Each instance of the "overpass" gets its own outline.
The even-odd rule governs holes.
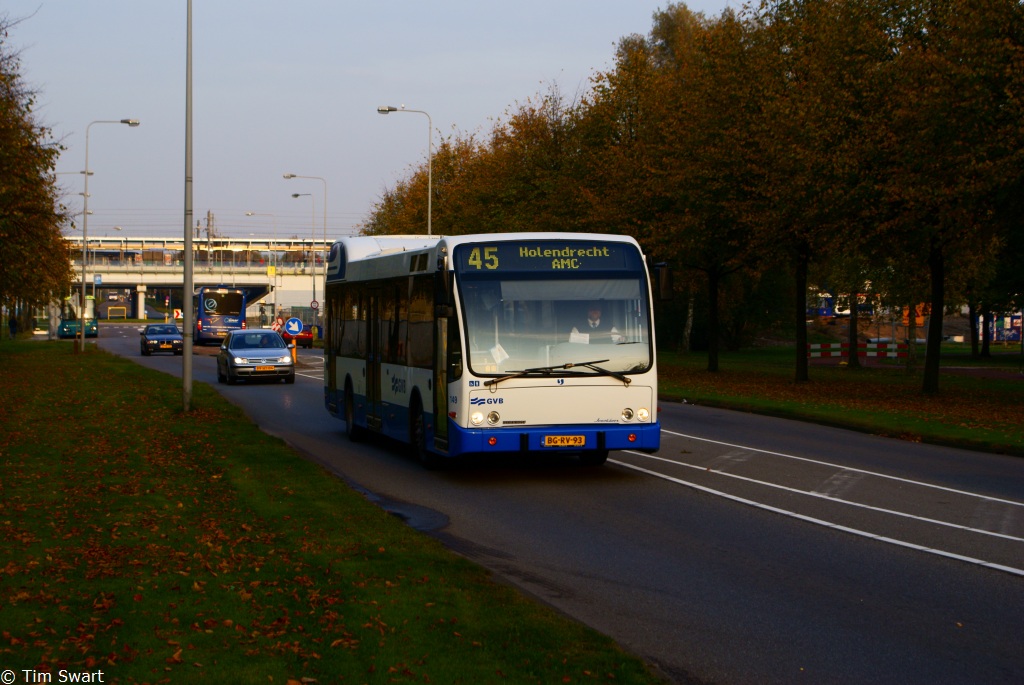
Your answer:
[[[304,318],[311,313],[314,296],[319,303],[323,297],[324,267],[330,243],[322,240],[292,238],[278,239],[213,238],[193,240],[193,278],[195,286],[225,284],[247,290],[248,316],[258,317],[261,304],[268,313],[274,311],[273,306]],[[98,236],[88,238],[85,253],[87,294],[95,294],[98,304],[117,297],[128,305],[128,316],[137,317],[142,306],[155,304],[181,308],[187,300],[182,292],[184,277],[184,238],[141,238]],[[81,291],[83,250],[81,236],[67,236],[76,278],[72,292]]]

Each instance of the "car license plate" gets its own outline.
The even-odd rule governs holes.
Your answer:
[[[169,349],[173,346],[170,344],[161,344],[159,345],[160,349]]]
[[[544,436],[543,445],[546,447],[584,447],[586,443],[585,435],[548,435]]]
[[[256,366],[255,369],[257,372],[268,371],[274,371],[276,367],[272,366]]]

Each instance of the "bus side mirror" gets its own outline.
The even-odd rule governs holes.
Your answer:
[[[673,299],[673,275],[671,267],[667,263],[663,263],[654,264],[654,275],[655,287],[659,300],[666,301]]]

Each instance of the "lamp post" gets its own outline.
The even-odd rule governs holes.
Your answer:
[[[259,213],[248,211],[244,214],[247,216],[271,216],[273,223],[273,234],[271,244],[271,249],[273,277],[272,285],[274,296],[274,307],[273,312],[275,318],[277,316],[278,306],[277,283],[277,252],[274,246],[276,242],[277,230],[277,221],[275,213]]]
[[[83,211],[83,255],[80,312],[79,322],[80,344],[79,349],[84,353],[85,337],[85,321],[87,264],[87,227],[89,211],[88,206],[89,195],[88,188],[88,183],[91,173],[89,169],[89,133],[92,126],[99,123],[112,124],[125,124],[131,127],[137,127],[141,123],[136,119],[123,119],[119,120],[94,120],[87,125],[85,136],[85,169],[82,173],[84,174]]]
[[[315,248],[315,198],[312,193],[293,193],[290,197],[295,198],[306,196],[311,197],[312,219],[312,229],[311,250],[310,255],[311,261],[312,289],[312,302],[316,302],[316,279]],[[316,318],[317,310],[314,308],[313,317],[313,324],[316,325]]]
[[[432,121],[430,116],[426,111],[420,110],[405,109],[404,105],[399,108],[392,106],[379,106],[377,109],[378,113],[384,115],[394,112],[399,112],[420,113],[427,117],[428,121],[428,205],[427,228],[427,236],[432,235],[431,217],[432,213]]]
[[[327,240],[327,183],[324,178],[316,176],[306,176],[289,173],[285,173],[282,178],[289,179],[298,178],[305,179],[318,180],[322,182],[324,190],[323,211],[324,216],[323,227],[323,237],[326,250]],[[326,283],[327,261],[325,254],[323,275]],[[318,312],[318,308],[314,312],[314,324],[316,323],[316,319]],[[313,269],[315,279],[315,256],[314,258]],[[316,301],[315,292],[315,285],[314,287],[314,295],[313,300]]]
[[[125,238],[119,237],[118,239],[121,246],[119,253],[118,260],[119,265],[123,265],[124,249]],[[123,227],[119,226],[113,226],[112,229],[119,232],[123,231]],[[95,287],[94,289],[94,297],[95,295]]]

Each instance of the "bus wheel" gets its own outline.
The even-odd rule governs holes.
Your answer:
[[[609,453],[608,450],[599,450],[585,453],[580,455],[580,462],[583,466],[594,467],[603,465],[606,461]]]
[[[346,432],[347,436],[351,442],[359,442],[365,438],[365,429],[355,424],[354,415],[354,394],[352,388],[351,381],[347,380],[345,385],[344,402],[344,412],[346,424]]]
[[[414,455],[423,466],[428,469],[436,469],[441,466],[440,457],[427,449],[427,439],[425,421],[421,402],[417,396],[413,401],[410,412],[410,422],[409,439]]]

